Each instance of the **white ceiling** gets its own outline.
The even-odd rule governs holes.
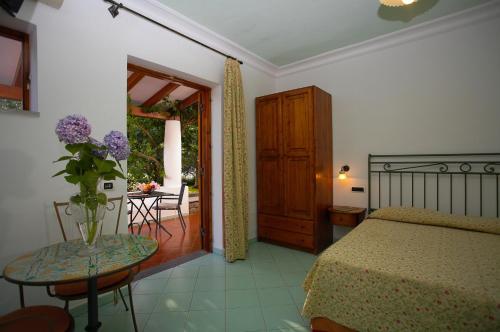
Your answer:
[[[416,3],[407,7],[393,8],[380,6],[378,0],[212,0],[157,0],[165,5],[276,65],[281,66],[339,48],[361,42],[366,40],[485,3],[492,0],[420,0]]]

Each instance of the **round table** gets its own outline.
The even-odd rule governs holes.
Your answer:
[[[81,239],[54,244],[29,253],[17,258],[6,266],[3,273],[4,277],[7,281],[21,285],[46,286],[87,280],[88,286],[88,322],[87,331],[97,331],[100,325],[98,318],[97,285],[97,278],[132,268],[152,256],[158,249],[158,242],[148,237],[126,234],[118,234],[114,235],[105,235],[98,238],[96,244],[99,251],[91,256],[80,256],[79,253],[85,246]]]
[[[170,237],[172,235],[161,223],[158,214],[155,216],[151,213],[151,209],[156,206],[156,210],[158,210],[158,204],[161,199],[165,197],[177,198],[179,196],[175,194],[157,191],[153,191],[149,193],[145,193],[138,191],[140,192],[128,192],[127,196],[129,204],[132,204],[131,215],[131,221],[133,222],[139,213],[143,217],[143,221],[141,223],[138,232],[140,234],[144,222],[146,222],[150,230],[151,228],[147,219],[148,215],[150,216],[157,226],[156,230],[160,229],[167,233]],[[154,198],[153,202],[148,207],[145,200],[150,198]],[[140,200],[141,203],[138,206],[133,200]],[[134,216],[133,211],[134,206],[137,211]],[[146,214],[141,211],[142,207],[146,210]],[[133,228],[131,228],[132,232],[133,234]]]

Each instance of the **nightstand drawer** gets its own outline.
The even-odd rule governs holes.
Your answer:
[[[354,227],[358,225],[358,215],[354,214],[330,213],[330,220],[332,224],[341,226]]]

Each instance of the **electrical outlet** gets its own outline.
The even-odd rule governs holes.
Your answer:
[[[104,190],[112,190],[113,188],[113,183],[111,182],[105,182],[103,185]]]
[[[362,192],[366,191],[364,189],[364,187],[352,187],[352,192]]]

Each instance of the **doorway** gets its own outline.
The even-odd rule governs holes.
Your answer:
[[[173,266],[212,250],[211,191],[211,125],[210,88],[166,73],[129,63],[127,67],[127,92],[128,96],[127,117],[127,130],[131,147],[131,155],[128,161],[128,183],[129,199],[128,210],[129,232],[149,236],[158,240],[160,249],[155,255],[141,265],[141,271],[153,273]],[[151,194],[146,197],[134,196],[139,190],[138,184],[149,184],[154,182],[160,186],[153,191],[167,194],[159,198]],[[183,183],[186,184],[182,201],[178,201]]]

